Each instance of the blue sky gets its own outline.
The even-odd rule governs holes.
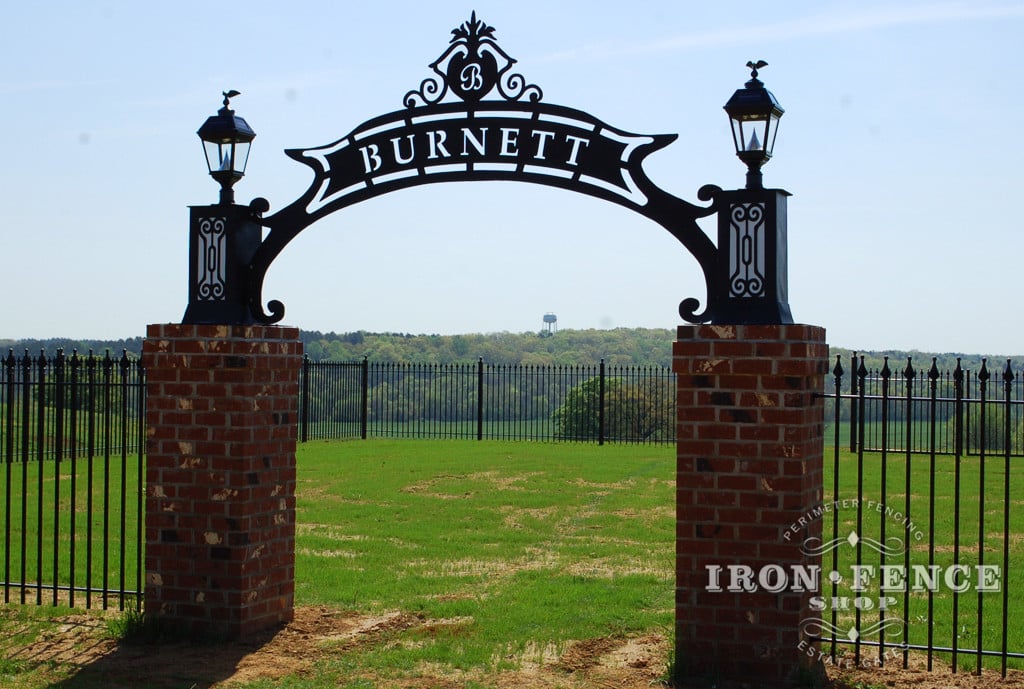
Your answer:
[[[796,321],[824,326],[832,345],[866,349],[913,349],[995,354],[1024,353],[1018,277],[1024,268],[1018,193],[1022,144],[1018,125],[1024,105],[1016,46],[1024,30],[1024,2],[1010,0],[809,2],[503,2],[359,3],[295,2],[82,2],[18,3],[6,9],[0,32],[0,188],[4,204],[0,337],[114,338],[142,334],[147,323],[180,321],[187,299],[187,206],[216,202],[217,186],[206,173],[196,129],[219,107],[221,90],[240,90],[232,104],[257,132],[246,177],[235,187],[239,202],[266,196],[273,212],[297,198],[311,182],[309,170],[282,152],[332,143],[369,118],[402,108],[402,95],[419,85],[457,27],[475,10],[527,80],[543,88],[545,102],[579,108],[620,129],[644,134],[677,133],[679,140],[648,158],[644,168],[658,186],[693,203],[702,184],[742,187],[745,167],[735,158],[722,105],[747,78],[746,60],[765,59],[762,79],[785,108],[774,158],[764,167],[765,185],[789,190],[789,299]],[[652,222],[607,202],[535,184],[472,183],[425,186],[390,194],[336,213],[305,230],[273,263],[263,296],[286,304],[285,323],[308,329],[443,333],[539,330],[544,312],[556,312],[561,328],[676,327],[679,300],[704,294],[698,266],[675,239]]]

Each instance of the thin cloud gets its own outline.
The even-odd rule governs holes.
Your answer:
[[[681,52],[697,49],[803,38],[902,26],[971,21],[986,21],[1024,16],[1024,3],[984,3],[959,1],[897,6],[842,8],[770,24],[758,24],[742,28],[714,29],[669,37],[659,40],[620,44],[609,44],[586,46],[545,55],[533,62],[586,61],[619,57]]]

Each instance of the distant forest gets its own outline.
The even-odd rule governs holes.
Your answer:
[[[361,360],[424,363],[451,363],[476,361],[481,358],[490,364],[557,365],[592,365],[603,359],[611,366],[670,366],[675,331],[670,329],[618,328],[610,330],[561,330],[548,336],[535,333],[501,333],[449,335],[417,335],[394,333],[299,331],[306,353],[314,360],[350,361]],[[135,337],[118,340],[78,340],[70,338],[11,340],[0,339],[0,353],[5,359],[9,350],[19,357],[27,350],[33,357],[44,351],[52,357],[61,348],[67,356],[76,350],[82,356],[90,351],[101,355],[108,351],[116,357],[125,349],[131,357],[141,354],[143,337]],[[939,370],[952,370],[960,357],[963,368],[978,371],[984,354],[910,352],[893,350],[860,352],[868,369],[874,371],[882,368],[886,355],[894,375],[903,372],[910,355],[916,370],[927,370],[935,356]],[[830,369],[835,365],[837,354],[846,372],[850,372],[852,350],[832,346]],[[1006,364],[1006,357],[989,357],[988,365],[991,372],[1002,371]],[[1013,357],[1014,373],[1019,376],[1024,365],[1024,356]]]

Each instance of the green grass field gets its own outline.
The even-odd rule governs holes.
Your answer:
[[[249,689],[273,687],[399,686],[431,667],[433,672],[484,678],[560,652],[575,640],[658,635],[671,638],[673,612],[674,514],[674,447],[485,441],[376,440],[305,443],[298,450],[296,603],[369,616],[398,612],[445,623],[393,631],[383,643],[337,648],[307,672],[270,683],[256,681],[235,685]],[[1003,542],[1009,542],[1010,565],[1001,575],[1001,592],[981,594],[982,621],[979,633],[976,590],[955,597],[944,585],[934,595],[913,591],[905,601],[900,593],[886,615],[902,617],[907,609],[909,641],[952,645],[955,628],[958,647],[996,649],[1001,646],[1003,590],[1008,590],[1008,650],[1024,652],[1024,631],[1014,621],[1024,616],[1024,497],[1024,481],[1012,460],[1008,535],[1003,531],[1004,466],[1001,459],[987,458],[983,483],[977,456],[961,460],[958,495],[955,458],[941,457],[913,456],[910,463],[911,564],[977,564],[981,533],[985,563],[1002,565]],[[883,457],[867,453],[861,468],[861,496],[906,514],[905,457],[898,455]],[[69,614],[66,607],[26,609],[13,606],[0,615],[0,658],[33,635],[27,628],[47,635],[45,619]],[[867,507],[859,517],[855,508],[835,511],[840,538],[853,531],[879,540],[907,534],[892,518]],[[858,498],[858,457],[841,452],[839,491],[833,495],[833,461],[830,448],[825,461],[825,502]],[[0,662],[0,686],[16,676],[19,689],[50,687],[67,669]],[[38,467],[29,465],[24,498],[30,521],[37,505]],[[18,466],[12,469],[13,533],[19,534],[22,485]],[[847,545],[837,550],[837,569],[847,571],[856,549]],[[70,508],[69,467],[61,466],[60,499]],[[44,496],[53,494],[54,486],[51,463],[44,468]],[[839,626],[853,624],[855,614],[844,610],[834,618]],[[836,587],[836,596],[856,597],[847,579]],[[52,511],[43,510],[43,533],[53,533]],[[862,626],[879,620],[877,608],[862,613]],[[864,564],[881,564],[872,550],[863,549]],[[960,655],[958,665],[972,667],[977,659]],[[119,486],[120,465],[110,470],[115,489]],[[826,540],[831,537],[832,512],[826,518]],[[87,477],[78,475],[75,491],[82,491]],[[378,682],[353,683],[352,678],[376,677]],[[94,467],[94,482],[102,480],[102,467]],[[57,569],[67,574],[70,565],[62,559]],[[84,510],[84,496],[78,496],[75,510]],[[126,544],[128,563],[138,555]],[[826,573],[832,568],[831,554],[823,562]],[[865,657],[878,652],[864,645]],[[128,477],[138,468],[126,465]]]
[[[542,648],[569,640],[639,633],[653,628],[667,633],[672,623],[674,540],[674,450],[670,447],[647,448],[526,443],[377,441],[367,443],[304,445],[300,461],[298,503],[297,601],[301,604],[319,603],[368,611],[405,610],[432,618],[472,620],[460,633],[438,636],[424,643],[383,648],[348,661],[393,675],[423,662],[442,663],[459,669],[482,668],[496,670],[530,646]]]
[[[486,676],[560,654],[572,640],[619,638],[655,633],[670,639],[673,613],[674,455],[673,446],[610,446],[495,442],[383,440],[364,442],[313,442],[301,445],[298,453],[296,603],[369,616],[399,611],[438,623],[393,633],[383,643],[350,649],[340,648],[304,675],[237,685],[248,687],[352,687],[393,686],[432,667],[434,672]],[[70,612],[66,607],[10,607],[0,615],[0,657],[11,655],[38,635],[50,634]],[[74,669],[22,661],[0,663],[0,686],[36,689],[49,686]],[[351,678],[378,677],[381,685]],[[36,504],[30,479],[27,501]]]

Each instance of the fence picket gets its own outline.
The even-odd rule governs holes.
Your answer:
[[[838,586],[848,568],[901,567],[906,578],[902,595],[891,602],[902,606],[902,614],[887,607],[841,610],[833,606],[821,614],[830,630],[819,636],[833,662],[842,662],[838,646],[851,645],[853,663],[861,664],[861,647],[876,647],[878,664],[901,656],[903,668],[908,667],[910,650],[924,651],[928,670],[934,670],[937,655],[949,660],[952,673],[971,663],[979,673],[988,657],[999,657],[1001,674],[1006,678],[1008,659],[1024,660],[1020,637],[1011,645],[1011,600],[1018,600],[1023,553],[1011,535],[1012,482],[1013,458],[1024,454],[1021,388],[1008,360],[1004,374],[1001,401],[987,388],[992,376],[984,360],[977,374],[958,365],[953,372],[939,372],[935,359],[921,375],[909,357],[902,375],[893,375],[886,364],[877,372],[869,372],[855,356],[849,375],[838,358],[824,399],[831,407],[832,479],[826,487],[825,504],[831,505],[832,519],[822,527],[832,538],[831,562],[823,562],[822,581],[831,581],[830,601],[839,601],[852,590]],[[901,557],[875,546],[870,553],[861,547],[867,542],[889,545],[894,537],[901,541]],[[977,585],[983,572],[997,571],[998,588]],[[891,511],[905,530],[894,536],[886,530]],[[910,573],[929,582],[933,576],[938,583],[911,590]],[[838,513],[846,504],[857,511],[844,523]],[[888,476],[889,467],[903,462],[902,475]],[[972,577],[977,596],[971,596],[963,583]],[[903,628],[890,637],[888,620]],[[885,504],[902,492],[901,504]],[[1001,489],[992,479],[1002,470]],[[853,548],[839,553],[847,539]],[[991,533],[994,521],[1003,532]],[[912,542],[910,527],[918,530]],[[879,486],[870,477],[880,475]],[[867,589],[852,589],[854,596]],[[842,391],[847,378],[849,391]]]
[[[84,591],[86,608],[92,606],[94,593],[102,596],[104,608],[113,596],[122,610],[129,596],[142,596],[143,533],[144,370],[124,352],[119,360],[76,353],[17,357],[10,351],[0,367],[0,448],[0,459],[5,465],[0,491],[4,504],[3,591],[6,604],[17,591],[20,602],[47,603],[76,605],[76,595]],[[102,554],[102,571],[95,571],[94,551]],[[97,499],[103,508],[95,530]],[[134,461],[137,470],[129,479],[128,468]],[[95,481],[97,471],[102,471],[102,483]],[[128,495],[134,493],[133,507],[129,507]],[[93,577],[103,577],[98,587]]]

